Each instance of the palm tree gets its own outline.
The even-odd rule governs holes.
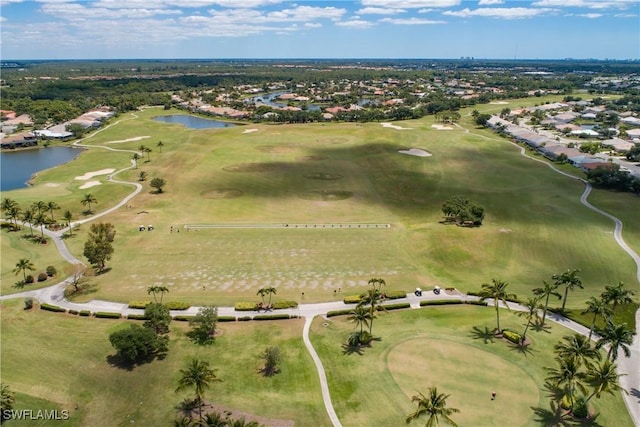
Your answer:
[[[555,290],[559,287],[554,283],[549,283],[543,280],[543,287],[533,289],[533,293],[538,296],[542,298],[543,297],[545,298],[545,302],[543,310],[542,325],[544,326],[549,303],[550,296],[555,296],[559,299],[561,299],[561,295]]]
[[[613,286],[605,285],[605,291],[600,295],[606,304],[613,304],[609,316],[610,318],[614,315],[617,305],[621,304],[625,304],[633,302],[631,296],[634,295],[634,292],[624,289],[624,283],[620,281],[617,285]]]
[[[53,214],[54,210],[59,210],[60,208],[60,206],[56,203],[53,201],[49,201],[46,205],[46,209],[51,215],[51,222],[53,223],[55,222]]]
[[[265,294],[268,294],[269,296],[268,305],[270,305],[272,296],[273,295],[277,294],[277,289],[271,286],[269,287],[264,288]]]
[[[138,180],[141,181],[145,181],[148,174],[144,171],[140,171],[138,175]]]
[[[134,153],[132,157],[132,159],[134,163],[134,169],[137,169],[138,165],[137,162],[140,157],[138,154],[139,153]]]
[[[360,325],[360,334],[362,335],[363,331],[363,327],[369,325],[370,313],[365,307],[361,306],[357,306],[351,313],[347,320],[349,320],[356,323],[356,327]]]
[[[0,206],[0,210],[7,212],[7,214],[10,219],[14,219],[15,225],[14,223],[14,228],[17,229],[17,222],[15,222],[15,215],[17,215],[19,211],[19,207],[18,203],[14,200],[9,198],[3,198]]]
[[[71,222],[73,219],[73,215],[70,210],[66,210],[63,217],[64,217],[65,221],[66,221],[69,228],[69,234],[71,237],[72,233],[72,229]]]
[[[585,404],[594,397],[600,398],[603,393],[608,393],[613,395],[617,391],[621,390],[628,394],[627,390],[621,387],[619,383],[619,378],[627,374],[618,374],[616,365],[607,359],[604,360],[604,361],[591,368],[586,374],[586,381],[594,390],[591,395],[589,395],[585,401]]]
[[[192,388],[194,389],[199,409],[199,417],[202,421],[202,410],[203,398],[205,390],[208,389],[213,382],[221,382],[222,380],[216,376],[215,370],[211,368],[209,362],[200,360],[196,358],[190,361],[186,369],[180,369],[181,378],[179,380],[179,384],[175,391],[179,392],[185,389]]]
[[[37,211],[38,214],[40,214],[47,209],[47,204],[43,201],[39,201],[32,203],[31,208],[32,210]]]
[[[264,298],[267,293],[266,288],[261,288],[257,291],[256,295],[262,296],[261,297],[263,305],[264,303]]]
[[[510,310],[506,300],[509,298],[515,298],[515,295],[507,292],[508,283],[500,280],[493,279],[491,284],[484,283],[479,294],[482,301],[489,299],[493,299],[496,312],[497,324],[497,332],[501,334],[501,330],[499,320],[499,303],[501,302]]]
[[[90,213],[91,211],[91,206],[93,203],[97,203],[97,198],[96,200],[95,196],[90,193],[87,193],[83,198],[81,201],[81,202],[83,206],[88,205],[88,209]]]
[[[159,149],[160,153],[162,153],[162,148],[164,145],[164,143],[162,141],[158,141],[157,146]]]
[[[160,301],[159,303],[162,304],[163,298],[164,293],[168,293],[169,289],[167,287],[163,286],[151,286],[149,287],[148,288],[148,294],[153,294],[154,300],[154,302],[158,303],[157,298],[156,296],[159,292],[160,296]]]
[[[152,151],[152,149],[147,147],[145,147],[144,152],[147,153],[147,158],[149,162],[150,160],[150,154]]]
[[[22,221],[27,223],[29,225],[30,229],[30,236],[33,236],[33,225],[32,223],[34,219],[34,213],[31,209],[24,211],[22,217]]]
[[[567,358],[557,358],[558,364],[559,364],[558,368],[546,368],[550,375],[545,379],[548,381],[554,386],[562,389],[564,393],[564,397],[568,398],[570,403],[572,413],[574,407],[576,390],[580,390],[583,394],[586,392],[583,382],[585,378],[585,373],[580,371],[580,362],[575,358],[569,357]]]
[[[33,271],[35,270],[34,264],[28,259],[24,258],[20,259],[17,263],[13,271],[17,276],[21,271],[23,273],[23,277],[25,282],[26,282],[26,270]]]
[[[526,316],[527,321],[521,340],[522,345],[526,340],[526,335],[531,324],[533,318],[539,319],[538,309],[540,308],[540,304],[538,303],[540,298],[541,297],[537,296],[536,297],[528,299],[524,306],[527,310],[526,311],[518,312],[517,315],[522,316]]]
[[[439,419],[441,418],[447,423],[455,427],[458,425],[449,417],[454,413],[458,413],[460,411],[455,408],[446,408],[446,401],[450,396],[438,392],[436,387],[430,387],[429,390],[428,397],[419,392],[412,397],[412,402],[416,403],[418,407],[416,411],[408,415],[406,419],[407,424],[423,415],[428,416],[425,427],[435,427],[439,426]]]
[[[593,313],[593,317],[588,338],[590,341],[595,328],[596,321],[598,316],[601,316],[604,320],[605,316],[609,316],[611,311],[603,298],[591,297],[587,302],[587,308],[581,314]]]
[[[368,281],[368,284],[372,286],[373,288],[379,290],[377,291],[381,291],[382,287],[387,285],[384,279],[378,278],[373,278]]]
[[[598,331],[599,335],[601,336],[596,345],[598,349],[608,344],[609,348],[607,358],[615,362],[617,358],[619,349],[622,349],[626,357],[630,357],[630,351],[629,347],[632,343],[635,332],[627,327],[626,323],[617,325],[610,321],[607,321],[605,328]]]
[[[138,149],[140,152],[141,153],[141,157],[143,157],[145,152],[146,152],[147,147],[146,146],[141,144],[138,148]]]
[[[36,215],[35,216],[33,220],[34,224],[34,225],[39,226],[41,230],[41,238],[44,242],[45,239],[44,234],[44,225],[46,225],[48,220],[44,214],[40,213]]]
[[[379,303],[381,299],[381,294],[379,290],[374,287],[367,290],[361,297],[360,301],[357,306],[362,307],[368,305],[369,307],[369,333],[372,334],[372,327],[374,318],[376,317],[375,314],[378,308],[378,307],[382,307]]]
[[[578,364],[583,364],[589,368],[592,366],[592,360],[600,360],[600,352],[593,346],[591,344],[590,340],[581,334],[572,334],[574,335],[564,336],[562,341],[554,346],[554,350],[559,357],[564,359],[569,358],[574,358]]]
[[[564,296],[561,311],[564,313],[569,290],[572,291],[576,288],[584,289],[583,287],[581,279],[578,275],[581,269],[569,270],[560,274],[554,274],[552,278],[557,286],[565,286]]]
[[[7,214],[9,218],[9,219],[13,220],[14,224],[14,229],[16,230],[20,229],[20,228],[17,222],[18,218],[20,214],[21,210],[20,206],[17,204],[15,204],[8,209]]]

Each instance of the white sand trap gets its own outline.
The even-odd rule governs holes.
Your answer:
[[[386,128],[390,128],[398,130],[409,130],[413,128],[404,128],[393,124],[388,122],[385,122],[381,123],[381,125]]]
[[[74,177],[77,180],[88,180],[96,176],[107,174],[109,174],[115,171],[115,169],[111,168],[107,168],[109,169],[103,169],[98,171],[88,172],[83,175]]]
[[[255,129],[256,128],[252,129],[247,129],[243,131],[244,134],[251,133],[258,131],[260,129]]]
[[[58,187],[62,184],[56,183],[45,183],[44,186],[47,187]]]
[[[509,104],[508,102],[504,101],[492,101],[494,102],[490,102],[490,104],[495,105],[505,105]]]
[[[406,154],[414,156],[423,157],[427,157],[432,156],[432,154],[426,151],[421,149],[412,148],[409,150],[399,150],[399,153]]]
[[[93,180],[95,181],[89,181],[80,186],[79,189],[85,189],[100,185],[101,185],[100,181]]]
[[[438,130],[453,130],[453,128],[451,127],[438,124],[434,124],[430,126]]]
[[[110,144],[118,143],[133,142],[141,140],[148,138],[150,138],[150,136],[138,136],[140,137],[135,137],[123,140],[108,141],[107,143]]]

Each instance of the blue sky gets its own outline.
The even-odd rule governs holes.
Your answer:
[[[351,0],[325,1],[234,0],[0,0],[1,59],[100,59],[123,58],[454,58],[465,57],[505,59],[554,59],[565,58],[640,59],[640,0],[539,0],[533,1],[499,0]]]

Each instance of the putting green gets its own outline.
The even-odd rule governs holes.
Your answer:
[[[459,409],[460,413],[452,414],[452,419],[460,425],[498,425],[521,426],[530,421],[531,407],[539,406],[539,388],[528,374],[514,364],[494,354],[469,345],[446,341],[423,338],[418,338],[401,342],[392,349],[387,356],[387,365],[395,381],[408,397],[416,395],[418,391],[426,395],[428,387],[436,386],[439,392],[451,395],[447,402],[448,406]],[[495,401],[490,400],[492,391],[496,391],[497,396]]]

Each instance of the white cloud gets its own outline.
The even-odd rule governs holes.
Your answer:
[[[390,8],[370,7],[366,7],[355,12],[358,14],[368,14],[389,15],[393,15],[406,12],[405,10],[401,9]]]
[[[541,7],[571,7],[580,8],[603,9],[625,9],[631,6],[638,6],[639,4],[638,0],[539,0],[532,3],[532,6]]]
[[[478,5],[481,6],[492,5],[503,4],[504,2],[504,0],[479,0]]]
[[[341,18],[346,13],[346,9],[331,7],[298,6],[291,9],[286,9],[276,12],[272,12],[266,15],[269,19],[273,19],[275,21],[309,21],[317,19],[332,19],[336,20]]]
[[[87,7],[78,3],[67,3],[51,2],[43,5],[41,10],[45,13],[52,15],[60,19],[64,19],[70,21],[91,20],[95,22],[102,20],[117,19],[143,19],[158,15],[178,15],[182,13],[180,10],[164,9],[146,9],[142,8],[126,9],[113,9],[98,7]]]
[[[318,28],[322,27],[322,24],[318,23],[312,23],[308,22],[304,24],[305,29],[306,28]]]
[[[336,25],[339,26],[360,29],[367,29],[372,27],[375,26],[375,23],[368,21],[356,19],[351,20],[347,21],[336,22]]]
[[[544,8],[532,8],[517,7],[513,8],[481,8],[473,10],[467,8],[456,11],[446,11],[442,14],[448,16],[462,17],[464,18],[476,16],[509,19],[516,19],[529,18],[550,13],[555,11],[554,9]]]
[[[365,6],[392,8],[396,8],[399,6],[405,9],[412,8],[441,8],[457,6],[461,3],[461,0],[405,0],[401,1],[397,0],[362,0],[362,4]]]
[[[274,4],[278,4],[282,2],[282,0],[213,0],[209,2],[223,7],[234,8],[255,8]],[[182,0],[175,1],[175,5],[182,5]],[[197,0],[186,0],[186,2],[195,1],[199,1]]]
[[[593,19],[598,18],[603,16],[603,14],[599,13],[588,13],[584,14],[578,14],[577,16],[585,17],[586,18]]]
[[[432,20],[422,19],[413,17],[409,18],[404,18],[400,19],[396,18],[384,18],[378,21],[384,23],[389,23],[399,25],[423,25],[442,24],[446,24],[446,21],[436,21]]]
[[[22,0],[0,0],[0,7],[3,6],[14,3],[20,3],[24,1]]]

